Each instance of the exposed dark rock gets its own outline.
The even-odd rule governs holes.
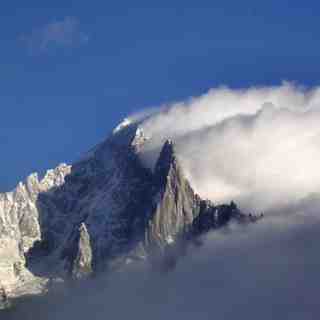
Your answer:
[[[5,309],[9,308],[11,304],[10,303],[9,299],[6,292],[4,288],[0,285],[0,311]]]
[[[194,192],[184,175],[176,156],[173,143],[170,141],[166,141],[163,147],[158,160],[156,164],[154,176],[154,187],[153,200],[148,228],[147,229],[147,244],[154,246],[163,247],[174,242],[177,237],[181,237],[189,232],[194,219],[199,213],[199,208],[200,198]]]
[[[121,267],[129,261],[148,259],[155,265],[164,266],[166,271],[175,266],[177,258],[184,253],[186,245],[190,239],[194,239],[207,232],[227,225],[232,220],[243,223],[256,221],[259,217],[243,214],[234,203],[216,206],[212,202],[202,199],[195,193],[185,175],[176,153],[174,143],[168,140],[164,144],[153,172],[143,166],[138,154],[147,139],[137,124],[120,126],[109,138],[72,166],[62,165],[53,170],[49,170],[40,182],[36,175],[31,175],[25,184],[20,184],[13,193],[0,194],[0,238],[5,239],[3,248],[0,247],[0,254],[17,256],[13,263],[17,263],[12,270],[12,279],[16,279],[17,283],[22,279],[26,268],[36,275],[48,279],[54,278],[58,273],[61,278],[83,279],[99,271]],[[39,269],[38,264],[47,266]],[[3,267],[3,274],[8,270]]]

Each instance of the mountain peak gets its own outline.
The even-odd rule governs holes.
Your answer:
[[[129,119],[124,119],[113,131],[111,137],[107,140],[115,145],[123,147],[132,147],[135,151],[139,152],[144,143],[148,140],[147,136],[145,134],[144,130],[140,127],[138,122],[134,122]]]
[[[20,183],[13,193],[0,194],[0,263],[0,282],[10,295],[19,294],[20,283],[26,283],[26,291],[29,287],[27,280],[36,285],[37,281],[36,276],[40,276],[45,281],[57,272],[62,278],[69,276],[75,279],[86,278],[95,272],[105,269],[112,269],[128,257],[134,258],[143,256],[147,259],[168,252],[182,241],[223,225],[231,219],[236,218],[246,221],[245,217],[233,205],[216,207],[200,198],[194,191],[183,171],[172,140],[165,141],[156,164],[154,172],[144,167],[139,154],[148,138],[138,122],[124,120],[113,132],[108,139],[94,148],[86,158],[71,166],[63,164],[52,170],[48,170],[42,180],[35,174],[31,175],[25,183]],[[38,273],[38,263],[49,268],[43,272]],[[30,276],[29,268],[36,273]],[[24,273],[20,276],[20,265]],[[51,266],[53,260],[57,267]],[[248,220],[255,221],[255,217]]]
[[[173,141],[168,139],[169,140],[166,140],[161,149],[159,157],[156,164],[156,168],[160,166],[160,167],[166,164],[167,165],[171,164],[176,161],[176,154],[175,147]]]
[[[158,159],[155,166],[155,175],[158,177],[165,178],[169,175],[170,169],[174,169],[177,170],[178,164],[175,148],[175,146],[172,140],[168,139],[164,143],[162,148]]]
[[[132,124],[132,121],[128,118],[124,118],[123,121],[122,121],[117,125],[113,131],[113,134],[115,134],[123,129],[128,126]]]

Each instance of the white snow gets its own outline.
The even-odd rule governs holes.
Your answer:
[[[113,131],[114,134],[118,132],[124,128],[124,127],[129,126],[132,122],[129,118],[125,118]]]

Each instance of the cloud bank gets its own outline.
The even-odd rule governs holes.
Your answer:
[[[78,46],[87,43],[89,39],[87,35],[80,30],[80,24],[79,20],[75,17],[66,17],[59,21],[55,21],[47,24],[41,27],[36,28],[29,34],[21,36],[22,41],[26,44],[28,51],[31,55],[44,53],[48,52],[52,48],[62,48]]]
[[[320,191],[320,172],[319,168],[320,152],[320,88],[309,89],[286,82],[280,86],[239,89],[231,89],[224,87],[213,89],[202,96],[165,106],[145,118],[141,124],[147,136],[151,138],[142,153],[142,158],[147,166],[152,167],[164,140],[170,138],[175,141],[178,155],[193,186],[199,194],[216,202],[235,200],[250,210],[271,210],[294,203]]]
[[[225,319],[259,319],[263,320],[276,319],[308,320],[315,319],[320,312],[318,300],[320,290],[316,280],[320,264],[317,245],[319,232],[319,226],[308,224],[284,226],[267,219],[261,223],[247,227],[236,227],[211,233],[206,240],[204,246],[192,250],[188,256],[180,260],[176,269],[167,274],[158,274],[147,269],[145,265],[140,265],[106,278],[105,276],[77,288],[62,291],[43,299],[35,299],[32,303],[28,301],[6,315],[5,319],[10,320],[17,319],[32,320],[36,317],[49,320],[86,319],[100,320],[108,318],[113,319],[153,319],[157,320],[170,319],[198,320]]]

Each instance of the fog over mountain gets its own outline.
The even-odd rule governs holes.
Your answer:
[[[193,186],[203,196],[216,201],[225,201],[231,199],[239,199],[242,204],[254,210],[258,209],[265,210],[296,201],[320,190],[320,172],[317,167],[320,156],[320,131],[319,127],[320,111],[320,88],[308,89],[285,82],[280,87],[261,87],[235,90],[226,87],[214,88],[202,96],[190,98],[189,100],[162,107],[161,111],[154,111],[154,114],[143,121],[142,126],[153,139],[146,146],[146,152],[151,150],[150,156],[145,159],[147,165],[152,166],[157,156],[154,150],[158,150],[162,142],[169,136],[176,142],[179,154]]]
[[[34,319],[36,314],[38,318],[66,320],[71,319],[104,319],[108,317],[113,319],[134,318],[147,319],[151,317],[158,320],[170,317],[174,319],[211,319],[215,317],[219,319],[229,319],[258,318],[263,320],[288,318],[293,319],[313,319],[320,312],[318,298],[320,292],[317,279],[320,265],[317,242],[319,235],[319,225],[317,221],[311,221],[307,224],[301,221],[301,225],[289,225],[284,221],[272,221],[268,220],[250,227],[213,232],[204,240],[204,245],[180,260],[176,268],[167,274],[154,273],[142,266],[137,266],[132,270],[117,274],[107,280],[99,279],[62,295],[50,296],[43,300],[25,304],[6,315],[6,319]]]
[[[285,82],[280,86],[242,89],[216,88],[201,96],[155,108],[130,116],[118,126],[107,140],[94,148],[71,166],[58,169],[58,186],[45,202],[34,193],[35,204],[46,204],[50,218],[62,223],[66,207],[73,216],[65,231],[47,237],[48,232],[58,224],[53,223],[43,232],[26,240],[43,239],[53,247],[48,252],[49,261],[60,261],[61,265],[71,266],[72,274],[85,274],[80,261],[93,268],[114,258],[135,259],[141,247],[148,253],[150,244],[166,248],[179,241],[179,236],[200,218],[201,227],[210,216],[214,224],[194,242],[189,243],[175,267],[164,273],[156,271],[141,259],[134,263],[124,263],[124,267],[107,277],[100,273],[95,278],[68,288],[63,287],[59,293],[52,292],[46,297],[24,302],[11,311],[4,311],[7,319],[34,319],[35,314],[41,319],[122,319],[126,318],[181,319],[315,319],[319,313],[318,297],[320,292],[317,282],[320,263],[318,245],[320,234],[320,126],[320,88],[309,89]],[[128,207],[133,212],[151,212],[146,223],[123,214]],[[54,178],[40,182],[40,190],[48,191]],[[51,213],[53,207],[60,210],[57,218]],[[124,247],[123,229],[129,234]],[[227,205],[233,200],[239,205],[235,209],[233,204]],[[143,231],[137,235],[133,226]],[[142,232],[148,240],[142,242]],[[262,213],[263,219],[255,220]],[[33,216],[38,218],[39,209]],[[214,211],[219,217],[215,221]],[[51,260],[62,256],[62,260]],[[107,219],[109,213],[113,219]]]

